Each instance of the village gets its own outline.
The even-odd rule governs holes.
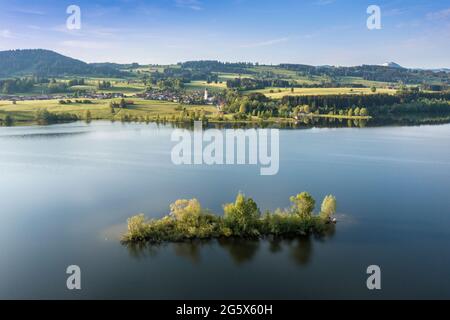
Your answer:
[[[217,104],[219,102],[219,98],[216,96],[211,96],[207,89],[203,92],[198,90],[194,91],[190,91],[167,89],[164,90],[151,88],[144,93],[136,94],[136,97],[141,98],[148,100],[152,100],[165,101],[183,104],[188,105],[200,105],[204,104],[211,105]]]
[[[139,98],[147,100],[164,101],[178,103],[186,105],[221,105],[219,97],[215,95],[211,95],[207,89],[203,92],[199,90],[190,91],[167,89],[164,90],[151,88],[144,92],[130,96],[119,92],[111,93],[81,92],[62,94],[47,94],[25,95],[0,95],[0,101],[11,101],[14,103],[20,101],[34,101],[57,100],[63,100],[77,98],[83,99],[104,100],[130,97],[131,98]]]

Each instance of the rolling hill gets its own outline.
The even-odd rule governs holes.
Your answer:
[[[47,77],[76,76],[105,76],[109,77],[122,76],[125,74],[112,66],[106,66],[92,65],[57,53],[49,50],[37,49],[27,49],[25,50],[20,50],[0,51],[0,77],[35,76]]]

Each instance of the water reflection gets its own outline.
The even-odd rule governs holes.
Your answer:
[[[130,243],[126,244],[126,247],[130,256],[131,257],[137,260],[140,260],[146,258],[153,257],[157,256],[161,246],[159,245],[155,245],[142,242],[138,243]]]
[[[370,127],[393,126],[401,125],[402,126],[412,126],[432,124],[443,124],[450,123],[450,117],[447,115],[438,115],[427,116],[410,114],[406,116],[377,116],[371,119],[354,119],[332,118],[321,117],[321,118],[306,116],[295,121],[289,122],[284,121],[274,122],[254,122],[250,123],[246,122],[220,123],[204,123],[205,129],[240,129],[263,128],[296,129],[323,128],[361,128]],[[164,126],[169,125],[173,128],[182,128],[192,130],[194,129],[194,123],[170,123],[161,121],[156,123],[157,126]]]
[[[261,240],[246,240],[231,238],[224,238],[216,240],[201,241],[199,240],[189,242],[162,244],[131,243],[125,245],[129,253],[132,258],[140,260],[140,259],[155,258],[159,252],[168,248],[173,249],[173,253],[178,257],[186,260],[195,265],[203,263],[202,257],[207,255],[207,249],[215,250],[220,249],[226,252],[236,266],[241,266],[254,260],[259,254],[266,255],[281,255],[286,254],[289,259],[297,265],[301,266],[305,266],[309,264],[313,256],[314,242],[321,242],[332,238],[335,234],[336,230],[335,225],[329,225],[327,230],[321,235],[307,236],[288,238],[283,238],[271,237]]]
[[[313,245],[311,239],[311,237],[307,236],[306,237],[302,237],[298,239],[293,243],[291,243],[290,250],[290,256],[293,261],[297,264],[301,266],[305,266],[310,262],[313,252]]]
[[[218,241],[221,248],[225,249],[229,254],[235,264],[240,265],[250,261],[253,259],[260,248],[260,240],[252,240],[230,239],[222,239]]]
[[[199,264],[201,261],[201,252],[204,247],[211,244],[211,242],[205,241],[193,241],[195,242],[183,243],[176,243],[172,244],[175,254],[179,257],[184,258],[188,260],[192,263],[195,264]]]

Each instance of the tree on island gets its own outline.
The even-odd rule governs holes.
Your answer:
[[[302,236],[313,233],[322,234],[327,230],[330,223],[330,219],[336,210],[336,199],[332,196],[327,196],[322,203],[322,212],[318,215],[312,213],[316,202],[309,193],[304,192],[290,199],[295,204],[288,210],[278,209],[273,213],[268,211],[263,216],[254,200],[246,197],[242,194],[238,194],[235,202],[224,205],[224,216],[215,215],[208,210],[202,208],[198,200],[178,200],[170,206],[170,214],[158,220],[146,220],[143,214],[128,218],[128,231],[123,238],[123,243],[127,244],[144,241],[152,243],[158,243],[166,241],[189,241],[194,239],[233,238],[255,239],[267,236]]]
[[[293,203],[292,210],[302,217],[304,218],[309,217],[311,216],[313,211],[315,207],[315,201],[313,197],[308,193],[307,192],[303,192],[295,196],[291,197],[290,200]]]
[[[241,193],[239,193],[236,199],[235,203],[231,203],[224,206],[224,218],[225,226],[229,228],[235,235],[253,236],[258,234],[257,227],[257,223],[260,216],[260,211],[255,201],[251,198],[247,198]]]
[[[334,215],[336,212],[337,204],[335,196],[329,195],[324,198],[324,199],[321,206],[321,217],[325,219],[330,219],[332,215]]]

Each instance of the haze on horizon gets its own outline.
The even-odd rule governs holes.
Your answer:
[[[394,61],[405,67],[416,68],[450,68],[450,5],[448,1],[409,0],[379,1],[309,0],[280,0],[276,1],[260,0],[153,0],[149,1],[135,0],[76,0],[69,1],[43,0],[31,3],[25,0],[0,0],[0,50],[39,48],[53,50],[65,55],[88,62],[105,62],[153,64],[169,64],[190,60],[217,60],[233,62],[241,61],[256,62],[265,64],[298,63],[314,65],[336,65],[349,66],[365,64],[381,64],[388,61]],[[367,6],[375,4],[381,7],[382,30],[369,30],[366,26]],[[81,8],[81,30],[70,30],[66,28],[67,7],[74,4]]]

